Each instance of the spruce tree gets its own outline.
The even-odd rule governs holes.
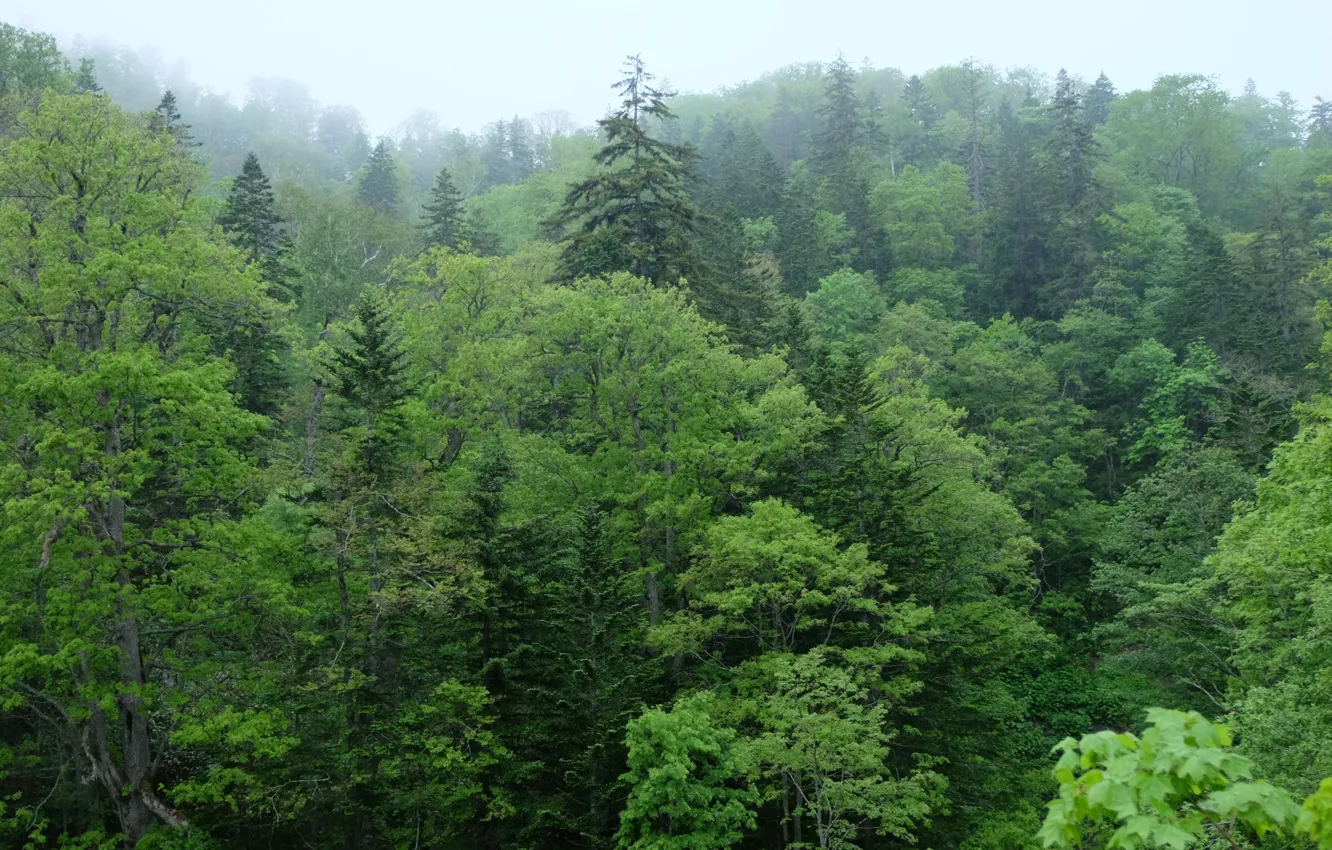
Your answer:
[[[500,256],[503,252],[500,236],[489,224],[482,214],[470,210],[465,216],[463,233],[470,253],[480,257],[491,257]]]
[[[409,393],[406,358],[386,303],[377,290],[368,290],[352,309],[357,322],[346,329],[350,344],[336,352],[331,367],[334,391],[352,407],[360,411],[360,453],[367,472],[376,476],[384,471],[389,451],[400,424],[398,414]]]
[[[889,131],[886,124],[882,97],[877,90],[870,90],[864,100],[864,122],[862,131],[865,145],[871,155],[878,157],[889,153],[890,147]],[[894,163],[893,171],[897,170]]]
[[[823,104],[817,109],[823,125],[815,135],[812,162],[819,176],[842,178],[850,169],[856,147],[862,142],[861,106],[855,92],[855,73],[841,55],[828,68]]]
[[[706,317],[727,327],[732,341],[751,348],[759,348],[765,341],[763,331],[770,318],[767,297],[750,271],[749,253],[744,231],[744,221],[734,206],[729,204],[716,216],[709,216],[704,224],[702,241],[707,262],[691,284],[696,294],[700,312]]]
[[[1092,271],[1099,255],[1100,245],[1098,219],[1102,212],[1099,187],[1094,177],[1094,167],[1101,156],[1079,94],[1065,71],[1061,69],[1057,77],[1055,94],[1049,109],[1049,129],[1041,166],[1043,189],[1041,204],[1045,227],[1049,281],[1041,295],[1042,305],[1050,316],[1060,315],[1079,300],[1090,295]]]
[[[384,215],[397,215],[400,199],[400,190],[395,162],[386,139],[381,139],[374,149],[366,165],[364,175],[358,188],[358,200]]]
[[[163,94],[160,101],[150,115],[150,124],[155,131],[170,133],[180,144],[190,147],[198,146],[190,134],[190,125],[181,123],[181,116],[178,110],[176,97],[171,90],[167,89]]]
[[[243,163],[241,173],[232,184],[225,207],[217,220],[232,242],[246,254],[250,262],[259,264],[273,294],[280,299],[290,299],[290,293],[283,287],[288,273],[284,261],[287,245],[282,229],[283,222],[277,212],[273,190],[254,153],[250,152]]]
[[[571,187],[562,206],[548,223],[563,234],[563,258],[567,277],[626,270],[653,282],[672,283],[689,273],[695,263],[694,226],[697,213],[689,191],[698,157],[693,146],[662,141],[649,133],[650,122],[670,122],[675,118],[667,103],[674,93],[651,86],[652,77],[639,56],[630,56],[625,63],[626,76],[612,87],[622,95],[621,106],[598,124],[607,141],[594,157],[599,172]]]
[[[825,207],[831,212],[843,215],[847,224],[854,233],[854,245],[859,267],[885,275],[889,272],[887,240],[883,237],[869,209],[867,180],[860,162],[867,142],[860,102],[855,93],[855,74],[841,55],[828,70],[823,102],[818,111],[823,124],[814,138],[812,169],[822,180],[821,190]]]
[[[463,199],[453,182],[449,170],[445,167],[438,172],[429,202],[425,205],[426,219],[424,226],[427,247],[434,248],[443,247],[456,250],[464,240],[466,232],[465,208]]]
[[[1308,120],[1308,132],[1307,143],[1310,148],[1316,148],[1332,146],[1332,100],[1325,100],[1320,96],[1315,96],[1314,105],[1310,110]]]
[[[516,115],[508,125],[505,140],[505,152],[507,163],[506,183],[518,183],[527,179],[535,170],[536,154],[531,142],[529,129],[526,123]]]
[[[282,221],[276,212],[273,191],[252,151],[244,162],[241,173],[233,183],[224,209],[216,221],[232,243],[244,253],[250,262],[258,265],[270,295],[280,301],[292,301],[296,295],[288,286],[289,270],[285,263],[286,241],[281,229]],[[283,358],[286,348],[282,338],[264,323],[229,322],[219,326],[214,337],[215,346],[229,353],[236,370],[232,390],[247,410],[271,417],[276,415],[286,386]]]
[[[74,90],[76,94],[97,94],[101,92],[102,88],[95,79],[95,61],[90,57],[82,57],[79,63],[79,68],[75,80]]]
[[[1110,107],[1116,96],[1115,87],[1105,74],[1101,73],[1085,95],[1084,102],[1087,122],[1094,127],[1104,124],[1108,120]]]
[[[902,145],[902,163],[922,166],[932,159],[934,155],[933,134],[940,117],[937,109],[926,90],[922,79],[914,74],[906,83],[902,95],[910,122],[903,134]]]

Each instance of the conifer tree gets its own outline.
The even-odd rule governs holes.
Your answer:
[[[563,231],[565,271],[569,277],[625,270],[654,282],[671,283],[686,275],[695,264],[694,226],[697,213],[688,192],[698,157],[693,146],[662,141],[649,133],[649,122],[672,122],[674,115],[666,103],[674,93],[656,88],[640,57],[631,55],[624,64],[626,76],[612,87],[622,95],[621,107],[598,124],[607,141],[594,158],[600,170],[591,177],[571,187],[562,206],[549,222],[558,231]]]
[[[1084,103],[1087,122],[1094,128],[1108,121],[1110,106],[1116,96],[1115,88],[1113,84],[1105,74],[1101,73],[1093,84],[1088,90],[1084,98]]]
[[[270,295],[279,301],[292,301],[296,295],[288,286],[289,270],[285,262],[287,247],[281,220],[276,211],[272,188],[252,151],[244,162],[241,173],[233,183],[224,209],[216,221],[232,243],[245,254],[249,262],[258,265]],[[213,338],[214,346],[229,354],[237,370],[232,389],[247,410],[269,416],[276,415],[286,382],[283,358],[286,348],[281,337],[266,323],[232,321],[228,318],[223,320]]]
[[[150,124],[155,131],[168,133],[177,139],[178,143],[188,147],[195,147],[199,144],[194,142],[190,132],[190,125],[181,123],[181,116],[178,110],[176,97],[171,90],[167,89],[163,94],[160,101],[151,114]]]
[[[860,104],[855,92],[855,73],[840,54],[828,69],[823,104],[817,109],[823,125],[814,137],[814,148],[811,160],[818,174],[824,177],[842,177],[850,169],[855,148],[861,143],[863,130]]]
[[[283,297],[282,287],[287,271],[283,262],[287,247],[270,182],[262,169],[254,152],[249,152],[243,163],[241,173],[232,184],[224,210],[218,217],[218,222],[234,244],[246,254],[250,262],[259,264],[270,287],[275,289],[274,296]]]
[[[505,153],[507,161],[507,183],[518,183],[528,178],[535,170],[536,154],[531,142],[528,125],[516,115],[508,125],[505,140]]]
[[[453,182],[449,170],[445,167],[438,172],[431,194],[430,201],[425,205],[426,219],[424,226],[427,246],[433,248],[442,247],[457,249],[465,237],[466,231],[465,209],[463,199]]]
[[[397,214],[400,201],[400,190],[395,162],[386,139],[381,139],[374,149],[366,165],[364,175],[358,188],[358,200],[384,215],[392,216]]]
[[[863,136],[866,147],[872,156],[878,157],[889,153],[891,142],[886,124],[882,97],[877,90],[872,89],[867,94],[864,100],[864,113]],[[893,163],[893,170],[895,175],[895,163]]]
[[[705,316],[726,326],[733,342],[756,348],[764,344],[763,329],[769,319],[768,299],[751,273],[743,220],[734,206],[728,204],[719,215],[709,217],[704,225],[702,242],[707,262],[691,284],[697,296],[700,312]]]
[[[97,94],[101,92],[102,88],[95,79],[95,61],[90,57],[84,57],[80,59],[79,68],[75,80],[74,90],[77,95],[86,93]]]
[[[1308,121],[1308,146],[1312,148],[1332,146],[1332,100],[1325,100],[1320,96],[1315,96],[1313,106],[1310,110]]]
[[[904,164],[923,165],[933,157],[933,143],[932,136],[939,119],[938,110],[926,90],[922,79],[917,75],[913,75],[906,83],[902,95],[911,124],[903,134],[902,153]]]
[[[464,217],[463,232],[470,253],[480,257],[491,257],[500,256],[503,252],[500,235],[493,229],[481,213],[474,211],[468,211]]]
[[[1047,236],[1046,242],[1050,279],[1042,295],[1043,305],[1052,315],[1060,313],[1090,294],[1092,268],[1099,254],[1098,219],[1102,212],[1097,184],[1093,172],[1100,154],[1079,95],[1067,73],[1061,69],[1057,77],[1055,94],[1049,109],[1050,126],[1042,160],[1044,191],[1041,201]]]

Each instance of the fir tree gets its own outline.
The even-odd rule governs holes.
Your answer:
[[[819,279],[833,270],[823,246],[815,222],[818,211],[817,186],[806,168],[793,169],[791,178],[787,184],[776,220],[779,238],[778,255],[781,265],[784,291],[792,297],[801,298],[808,292],[817,288]]]
[[[381,139],[374,149],[366,165],[364,175],[358,188],[358,200],[384,215],[397,215],[400,199],[400,191],[396,166],[387,141]]]
[[[855,73],[840,54],[828,69],[823,103],[818,110],[823,125],[815,136],[812,163],[820,176],[843,176],[851,167],[854,152],[862,139],[861,106],[855,92]]]
[[[336,351],[331,367],[334,391],[350,405],[361,412],[360,452],[369,473],[378,475],[383,469],[399,425],[400,407],[409,395],[406,356],[401,347],[398,334],[382,295],[375,290],[368,290],[353,308],[356,323],[347,328],[350,345]]]
[[[535,170],[535,151],[532,145],[527,124],[516,115],[508,125],[505,140],[505,152],[507,163],[506,183],[518,183],[527,179]]]
[[[885,119],[882,97],[877,90],[870,90],[864,100],[864,111],[863,136],[866,147],[871,155],[877,157],[890,153],[891,143]],[[895,174],[895,162],[893,168]]]
[[[910,122],[903,135],[901,148],[903,164],[914,164],[921,166],[933,159],[933,134],[939,119],[938,111],[919,76],[914,75],[907,80],[902,96]]]
[[[1111,104],[1116,96],[1115,87],[1105,74],[1101,73],[1085,95],[1084,102],[1087,122],[1094,127],[1104,124],[1108,119]]]
[[[250,263],[258,264],[270,295],[280,301],[291,301],[296,294],[286,285],[290,274],[285,262],[287,246],[270,184],[252,151],[244,162],[241,173],[233,183],[224,209],[216,221],[232,243],[244,253]],[[283,339],[264,323],[245,323],[231,322],[221,327],[215,337],[215,345],[228,352],[236,369],[232,390],[247,410],[267,416],[276,416],[287,383],[283,360],[286,349]]]
[[[168,133],[177,139],[178,143],[191,148],[199,145],[193,141],[190,131],[190,125],[181,123],[181,116],[178,110],[176,97],[171,90],[167,89],[163,94],[160,101],[151,114],[150,119],[150,124],[155,131]]]
[[[1311,148],[1332,146],[1332,101],[1324,99],[1320,96],[1315,96],[1314,105],[1310,110],[1308,121],[1308,144]]]
[[[435,248],[442,247],[457,249],[464,240],[466,235],[465,207],[463,199],[453,182],[449,170],[445,167],[438,172],[429,202],[425,205],[426,219],[424,226],[425,230],[427,247]]]
[[[101,92],[102,88],[95,79],[95,61],[90,57],[82,57],[79,63],[79,68],[75,80],[74,90],[76,94],[97,94]]]
[[[1099,255],[1098,219],[1102,212],[1098,188],[1093,172],[1100,155],[1079,95],[1065,71],[1061,69],[1057,77],[1055,94],[1049,109],[1049,130],[1042,163],[1044,190],[1042,202],[1047,238],[1047,259],[1052,277],[1042,294],[1043,306],[1051,316],[1060,314],[1090,294],[1092,269]]]
[[[288,273],[284,261],[287,245],[282,229],[283,222],[277,212],[273,190],[254,153],[250,152],[243,163],[241,173],[232,184],[224,209],[217,220],[232,242],[246,254],[250,262],[259,264],[272,293],[280,299],[287,300],[292,296],[283,286]]]
[[[613,87],[623,98],[619,109],[598,123],[607,141],[594,158],[600,171],[571,188],[560,210],[549,220],[553,227],[564,232],[564,264],[568,277],[625,270],[654,282],[672,283],[688,273],[695,263],[694,228],[696,211],[689,193],[697,156],[693,146],[665,142],[649,134],[649,121],[668,122],[675,117],[666,103],[674,94],[654,87],[641,59],[634,55],[625,62],[626,76]]]
[[[767,298],[750,272],[749,253],[744,231],[744,221],[733,205],[727,205],[718,216],[708,218],[703,227],[703,245],[707,263],[699,272],[697,281],[690,281],[697,295],[700,312],[705,316],[727,327],[732,341],[755,349],[763,344],[763,329],[769,320]]]

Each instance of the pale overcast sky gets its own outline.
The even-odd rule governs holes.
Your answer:
[[[1089,80],[1104,69],[1121,91],[1147,85],[1158,73],[1199,72],[1214,75],[1232,91],[1252,76],[1265,94],[1288,89],[1306,108],[1316,93],[1332,98],[1332,0],[1127,0],[1073,3],[1068,0],[898,0],[656,0],[509,0],[465,3],[448,0],[240,0],[208,3],[160,0],[0,0],[0,19],[70,40],[77,36],[159,49],[167,62],[183,59],[193,79],[239,98],[255,76],[284,76],[305,82],[319,101],[358,106],[376,132],[390,129],[416,108],[433,109],[446,124],[474,130],[494,118],[567,108],[581,123],[598,118],[610,100],[607,90],[625,53],[641,52],[652,70],[683,90],[711,90],[789,63],[833,58],[840,49],[850,59],[917,72],[970,56],[1001,67],[1028,65],[1052,73],[1062,66]]]

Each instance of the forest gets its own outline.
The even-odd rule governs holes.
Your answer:
[[[969,60],[915,74],[835,60],[790,66],[712,93],[674,93],[639,55],[605,71],[613,109],[589,128],[556,111],[461,132],[423,111],[376,139],[355,107],[317,103],[298,82],[261,78],[238,103],[133,50],[74,43],[0,22],[0,846],[75,850],[774,849],[1332,848],[1332,199],[1332,102],[1226,90],[1206,74],[1161,76],[1146,90]]]

